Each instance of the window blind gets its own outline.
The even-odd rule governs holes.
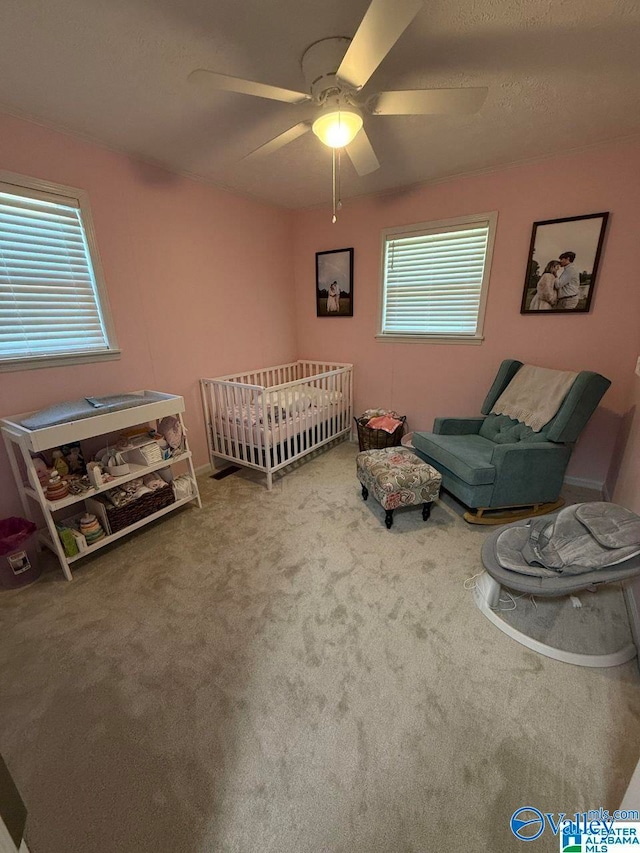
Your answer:
[[[0,362],[21,359],[105,351],[110,348],[98,298],[96,284],[79,204],[73,200],[25,189],[24,195],[11,185],[0,184]]]
[[[442,230],[434,230],[403,235],[387,235],[384,256],[384,295],[382,333],[409,335],[444,335],[471,336],[476,334],[484,279],[490,223],[486,221]]]

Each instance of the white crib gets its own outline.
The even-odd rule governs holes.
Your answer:
[[[350,434],[352,417],[352,364],[345,364],[303,360],[287,364],[210,379],[200,379],[211,465],[218,458],[266,472],[268,490],[272,488],[273,473],[334,440]]]

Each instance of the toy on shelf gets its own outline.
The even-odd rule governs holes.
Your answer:
[[[72,475],[66,480],[69,489],[69,493],[73,495],[81,495],[92,489],[92,485],[89,479],[86,475],[82,476]]]
[[[53,466],[60,476],[63,477],[69,474],[69,467],[66,462],[63,455],[62,450],[58,449],[54,449],[52,453]]]
[[[168,446],[171,450],[173,455],[176,455],[184,450],[184,436],[183,427],[179,419],[174,416],[165,416],[158,424],[158,432],[163,438]]]
[[[105,482],[101,465],[99,462],[89,462],[87,465],[87,474],[90,484],[97,488],[101,486]]]
[[[83,515],[80,521],[80,531],[85,538],[88,546],[93,544],[105,537],[105,532],[94,514],[88,513]]]
[[[46,496],[48,500],[53,501],[60,500],[68,496],[69,492],[68,485],[60,476],[57,471],[54,471],[49,479],[46,491]]]
[[[35,457],[32,457],[35,470],[41,486],[46,489],[51,475],[51,471],[44,460],[40,455]]]
[[[86,473],[86,469],[85,462],[79,442],[73,442],[62,446],[61,451],[65,461],[71,474],[82,475]]]
[[[71,529],[61,524],[56,524],[56,528],[58,532],[58,535],[63,546],[65,553],[68,557],[73,557],[79,553],[79,547]]]
[[[124,476],[130,473],[130,467],[128,463],[120,452],[115,452],[111,454],[108,453],[103,456],[101,461],[104,467],[105,465],[108,472],[113,477],[117,477]]]

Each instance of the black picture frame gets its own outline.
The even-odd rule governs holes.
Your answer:
[[[532,315],[561,315],[586,313],[590,311],[609,215],[609,211],[585,215],[534,222],[528,256],[520,313]],[[577,295],[560,296],[576,289],[569,280],[566,287],[556,286],[559,281],[553,269],[549,270],[555,279],[543,279],[546,267],[566,253],[575,253],[574,272],[578,272],[579,286]],[[557,301],[551,305],[553,290]],[[556,268],[561,275],[564,268]],[[584,223],[582,229],[578,223]]]
[[[353,317],[353,291],[354,249],[352,247],[330,250],[316,253],[316,308],[318,317]]]

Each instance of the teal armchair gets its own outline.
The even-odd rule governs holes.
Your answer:
[[[494,404],[522,365],[520,361],[504,360],[481,408],[483,417],[435,418],[433,433],[413,432],[413,443],[418,456],[441,472],[444,488],[474,511],[465,514],[465,519],[477,523],[500,523],[523,516],[548,512],[562,505],[559,495],[574,444],[611,383],[599,374],[588,371],[579,373],[553,419],[538,432],[533,432],[530,427],[505,415],[490,414]],[[497,515],[485,515],[486,510],[511,510]],[[515,509],[524,507],[528,508],[518,513]]]

